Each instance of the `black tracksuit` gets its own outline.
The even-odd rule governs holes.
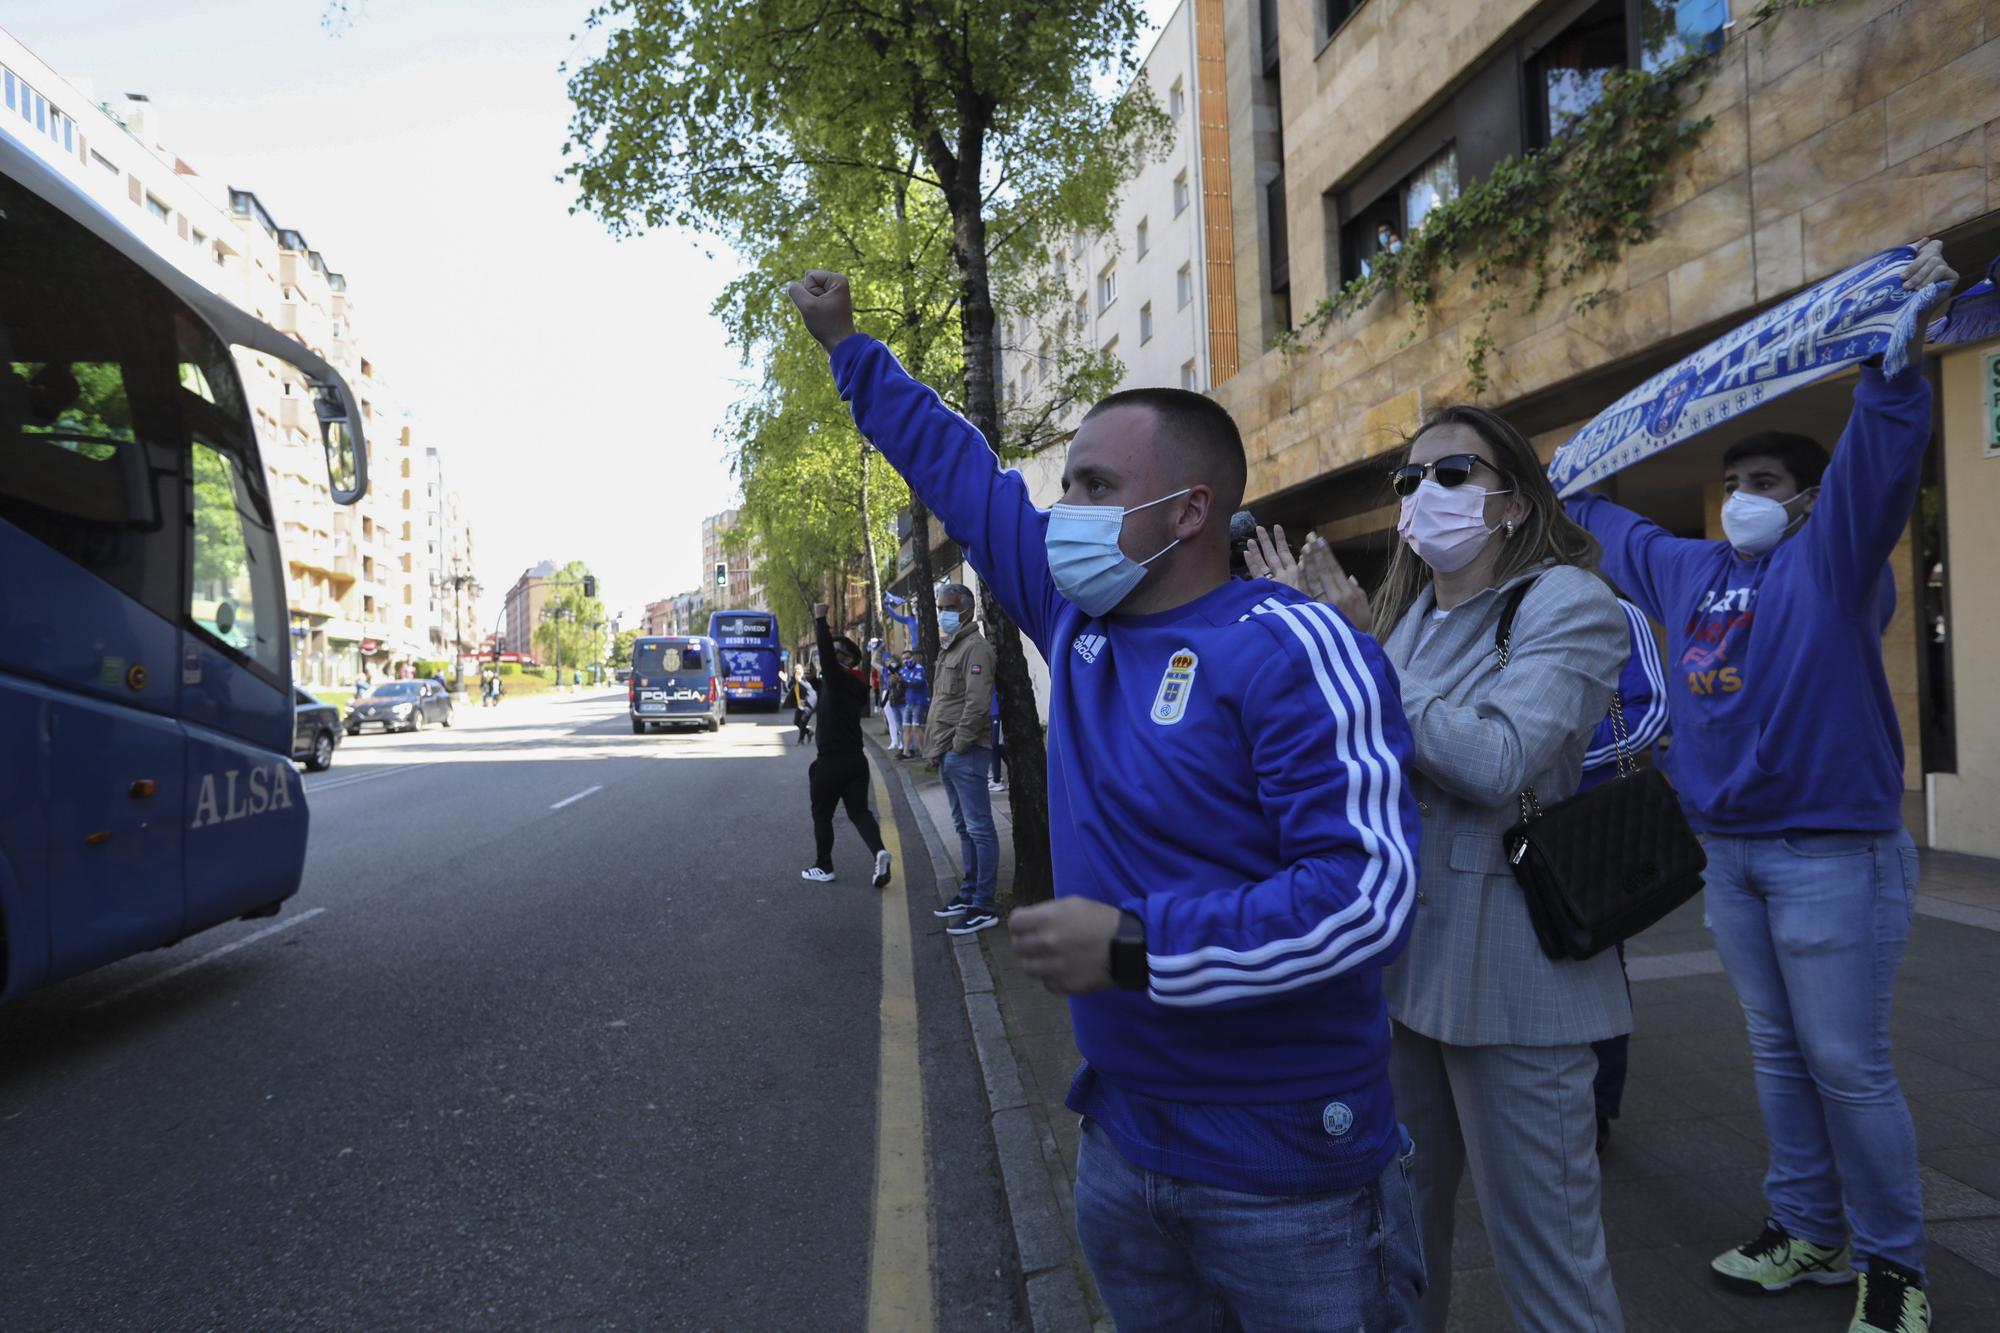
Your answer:
[[[822,671],[816,720],[817,757],[811,766],[809,779],[818,868],[832,872],[833,812],[842,803],[872,856],[884,849],[879,826],[869,807],[870,770],[864,751],[860,721],[868,706],[869,691],[865,677],[841,667],[835,655],[831,631],[824,619],[814,622]]]

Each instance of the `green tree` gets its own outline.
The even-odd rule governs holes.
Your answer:
[[[552,665],[560,664],[567,670],[596,660],[602,648],[602,630],[608,619],[601,598],[585,596],[582,581],[591,571],[582,561],[570,561],[552,577],[556,584],[543,608],[541,620],[532,633],[538,656]]]
[[[1169,124],[1140,79],[1127,97],[1105,100],[1091,86],[1095,71],[1137,72],[1132,49],[1145,15],[1137,0],[1083,0],[1063,7],[1034,0],[911,0],[887,9],[860,0],[608,0],[588,20],[606,36],[604,51],[573,72],[569,174],[582,199],[618,235],[673,223],[727,235],[762,265],[793,257],[794,242],[809,234],[819,247],[784,274],[840,263],[855,280],[863,321],[895,343],[926,342],[918,370],[999,448],[1007,444],[994,383],[996,295],[1036,289],[1052,246],[1067,234],[1104,228],[1115,189],[1164,140]],[[1014,806],[1017,899],[1031,902],[1051,893],[1044,756],[1039,746],[1017,743]],[[1018,633],[987,595],[1005,725],[1014,738],[1041,734]],[[737,427],[737,437],[762,443],[786,404],[808,391],[786,371],[767,371],[763,397],[782,406]],[[856,256],[877,255],[881,234],[854,225],[888,220],[898,229],[888,274],[856,274]],[[951,278],[938,292],[916,241],[930,226]],[[927,552],[917,541],[925,654],[934,652]],[[942,355],[946,340],[925,316],[934,307],[956,336],[956,358]],[[847,229],[846,245],[831,246],[800,223]],[[773,331],[768,345],[781,357],[789,340]],[[863,496],[858,476],[838,496]],[[781,283],[763,287],[764,302],[776,299]]]
[[[621,630],[614,637],[607,659],[607,665],[614,667],[629,667],[632,662],[633,646],[639,635],[637,630]]]

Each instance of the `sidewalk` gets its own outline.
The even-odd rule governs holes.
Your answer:
[[[1741,1013],[1713,949],[1696,900],[1627,946],[1636,1023],[1624,1109],[1604,1158],[1606,1230],[1618,1287],[1631,1331],[1843,1329],[1853,1304],[1852,1288],[1800,1290],[1767,1300],[1734,1298],[1710,1281],[1706,1266],[1712,1254],[1751,1238],[1761,1222],[1764,1149]],[[1911,945],[1901,974],[1895,1027],[1897,1068],[1916,1121],[1929,1227],[1931,1288],[1940,1328],[2000,1328],[2000,863],[1926,852]],[[1077,1063],[1065,1002],[1021,973],[1003,927],[976,936],[1068,1239],[1075,1246],[1072,1203],[1079,1122],[1061,1103]],[[1511,1328],[1470,1184],[1462,1191],[1454,1250],[1453,1330],[1482,1333]],[[943,787],[930,769],[890,759],[955,874],[959,849]],[[995,794],[1004,914],[1013,858],[1007,797]],[[1078,1253],[1074,1264],[1096,1326],[1110,1328]],[[943,882],[937,893],[949,899],[957,883]]]

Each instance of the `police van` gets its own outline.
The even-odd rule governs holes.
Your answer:
[[[295,366],[308,383],[335,502],[351,505],[366,492],[367,460],[359,407],[342,376],[305,346],[233,307],[167,262],[42,160],[0,128],[0,569],[0,843],[0,1000],[237,918],[274,915],[300,886],[309,816],[292,754],[295,726],[289,611],[267,476],[232,347]]]
[[[628,697],[633,734],[643,734],[654,729],[693,726],[716,732],[727,722],[727,707],[723,692],[720,652],[714,639],[704,636],[642,637],[634,641]]]

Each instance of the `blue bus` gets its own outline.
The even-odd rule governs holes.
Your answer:
[[[233,919],[274,915],[299,886],[309,825],[301,779],[291,760],[295,726],[288,605],[264,464],[231,346],[244,346],[298,368],[310,386],[335,500],[352,504],[368,484],[360,413],[343,378],[302,345],[229,305],[180,272],[21,144],[0,129],[0,569],[0,842],[0,1000]]]
[[[780,640],[775,616],[765,611],[729,610],[711,613],[708,636],[720,646],[724,668],[723,684],[725,697],[730,706],[744,704],[778,708],[783,689]]]

